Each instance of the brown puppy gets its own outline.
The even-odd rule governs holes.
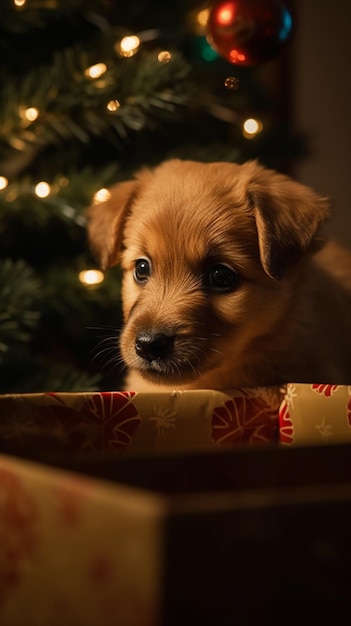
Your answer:
[[[105,268],[120,262],[124,271],[122,295],[125,324],[120,341],[121,354],[129,370],[126,388],[138,390],[157,388],[226,388],[280,384],[286,382],[351,383],[351,255],[330,244],[321,251],[322,241],[318,235],[319,228],[329,216],[329,204],[310,189],[281,174],[264,168],[254,161],[243,165],[170,160],[151,170],[142,170],[134,180],[121,183],[111,189],[111,199],[92,207],[89,212],[89,233],[92,247]]]

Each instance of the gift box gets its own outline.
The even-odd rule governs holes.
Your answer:
[[[286,445],[321,444],[351,441],[351,386],[307,384],[289,384],[283,387],[250,388],[225,391],[208,390],[149,393],[124,392],[82,393],[52,393],[0,396],[0,450],[15,454],[24,454],[26,449],[34,459],[37,453],[82,454],[88,453],[125,454],[147,451],[202,449],[209,447],[224,447],[245,444],[280,443]]]
[[[304,625],[343,622],[351,617],[349,586],[349,522],[351,510],[350,388],[327,385],[289,385],[283,388],[190,391],[153,394],[126,392],[68,394],[54,393],[0,396],[0,626],[49,626],[63,623],[67,626],[197,626],[231,626],[234,621],[244,626],[256,623],[282,624],[288,620]]]
[[[346,623],[351,619],[349,575],[351,496],[350,446],[315,446],[308,448],[261,445],[228,447],[189,453],[169,452],[165,454],[67,457],[54,460],[55,467],[0,454],[0,626],[54,626],[61,624],[69,626],[220,626],[291,623],[300,625]]]
[[[286,388],[285,396],[279,411],[279,424],[280,442],[285,445],[327,444],[351,441],[351,386],[342,386],[327,384],[289,384]]]
[[[232,446],[238,444],[278,442],[279,437],[278,410],[283,398],[282,390],[278,388],[259,388],[225,391],[204,390],[200,391],[181,391],[153,393],[118,392],[92,393],[52,393],[0,396],[0,450],[17,454],[19,451],[42,452],[44,447],[49,453],[103,453],[126,454],[141,451],[204,448],[211,446]]]

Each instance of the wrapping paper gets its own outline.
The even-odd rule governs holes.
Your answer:
[[[157,496],[87,478],[0,455],[0,625],[5,626],[102,626],[154,626],[158,621],[162,534],[160,530],[164,506]]]
[[[281,443],[287,445],[333,444],[351,441],[351,386],[342,386],[327,384],[289,384],[286,389],[285,396],[279,411],[279,430]]]
[[[49,451],[72,451],[82,453],[126,453],[130,451],[202,448],[209,446],[229,446],[241,443],[258,443],[277,442],[279,437],[278,424],[278,410],[284,394],[279,388],[258,388],[227,391],[183,391],[152,393],[118,392],[92,393],[54,393],[0,396],[0,440],[3,451],[14,453],[23,446],[46,446]]]
[[[217,448],[240,445],[280,443],[286,445],[324,444],[351,441],[351,387],[328,385],[304,385],[290,384],[283,388],[238,389],[227,391],[193,391],[152,394],[128,392],[67,394],[57,393],[0,396],[0,482],[0,626],[60,626],[116,626],[164,626],[160,617],[166,561],[164,536],[172,511],[170,500],[155,492],[149,492],[64,471],[19,458],[23,452],[33,458],[45,451],[49,454],[87,455],[98,463],[101,455],[125,455],[148,451],[183,451],[191,449]],[[191,493],[183,502],[183,514],[194,501],[196,525],[200,522],[201,507],[211,512],[224,505],[223,526],[213,526],[217,538],[233,527],[227,524],[227,511],[233,506],[233,524],[235,520],[236,500],[229,492],[223,505],[223,492],[218,491],[196,501]],[[209,462],[215,472],[217,452],[210,450]],[[182,523],[176,540],[183,546]],[[258,499],[258,509],[271,499]]]
[[[144,451],[201,448],[242,444],[279,443],[286,445],[322,444],[351,441],[351,387],[323,384],[289,384],[283,387],[240,389],[225,391],[206,390],[151,393],[121,392],[89,393],[52,393],[0,396],[0,450],[16,454],[25,448],[58,452],[124,454]]]

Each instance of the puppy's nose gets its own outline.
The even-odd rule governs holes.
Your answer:
[[[135,350],[139,356],[149,361],[152,361],[158,358],[163,358],[170,354],[174,341],[174,337],[161,332],[155,333],[142,332],[136,337],[135,344]]]

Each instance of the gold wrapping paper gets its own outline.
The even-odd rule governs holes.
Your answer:
[[[238,444],[279,442],[286,445],[323,444],[351,441],[351,387],[323,384],[291,384],[284,387],[238,389],[223,391],[208,390],[149,393],[121,392],[89,393],[48,393],[0,396],[0,450],[16,454],[25,448],[62,452],[125,454],[145,451],[202,448],[217,446],[232,446]]]
[[[114,483],[110,483],[8,456],[9,452],[20,456],[21,450],[40,451],[87,454],[98,463],[101,453],[116,454],[133,452],[178,450],[178,457],[184,462],[183,450],[217,446],[217,451],[211,450],[208,457],[212,473],[216,474],[216,459],[225,454],[226,468],[231,459],[219,447],[239,444],[280,442],[287,445],[321,444],[351,441],[351,387],[289,384],[285,389],[242,389],[227,391],[176,392],[171,394],[138,394],[131,392],[64,394],[51,393],[0,397],[0,446],[5,455],[0,453],[0,626],[53,626],[63,623],[67,626],[164,626],[161,616],[167,558],[165,535],[170,519],[181,520],[177,537],[178,545],[183,546],[183,522],[189,514],[189,527],[198,533],[201,526],[200,512],[208,516],[216,537],[226,537],[217,565],[221,568],[226,552],[236,538],[239,542],[233,554],[234,570],[241,581],[243,562],[236,569],[242,539],[237,537],[236,517],[248,504],[248,512],[255,505],[252,520],[240,526],[243,535],[256,528],[261,538],[261,527],[253,522],[264,508],[275,502],[271,491],[257,495],[257,489],[240,495],[240,467],[235,461],[235,451],[231,452],[234,467],[223,475],[238,480],[237,493],[222,490],[222,483],[210,493],[184,494],[179,500]],[[279,461],[267,475],[275,478],[283,466]],[[261,477],[263,465],[260,460],[252,475]],[[223,510],[223,516],[214,521],[213,512]],[[287,498],[287,488],[283,487],[278,498]],[[304,456],[303,480],[309,464]],[[312,488],[311,497],[316,498],[321,492]],[[293,498],[294,503],[301,491],[299,487]],[[228,525],[227,511],[231,511],[231,521]],[[335,486],[331,485],[331,492],[335,498]],[[127,461],[136,463],[132,455]],[[174,602],[179,602],[175,590]],[[306,512],[303,506],[303,524]]]
[[[92,393],[53,393],[0,396],[0,444],[3,451],[14,453],[22,446],[45,448],[49,451],[61,451],[113,453],[158,450],[201,448],[212,446],[229,446],[241,443],[258,443],[277,442],[279,437],[278,426],[278,409],[284,395],[279,388],[258,388],[226,391],[203,390],[199,391],[181,391],[152,393],[118,392]]]
[[[164,513],[164,507],[159,497],[119,485],[114,485],[0,455],[0,625],[5,626],[55,626],[61,624],[68,626],[154,626],[158,623],[159,597],[159,586],[161,578],[161,518]]]
[[[331,444],[351,441],[351,386],[341,386],[326,384],[288,384],[286,390],[285,397],[281,405],[279,413],[280,429],[280,440],[282,444],[289,445]]]

